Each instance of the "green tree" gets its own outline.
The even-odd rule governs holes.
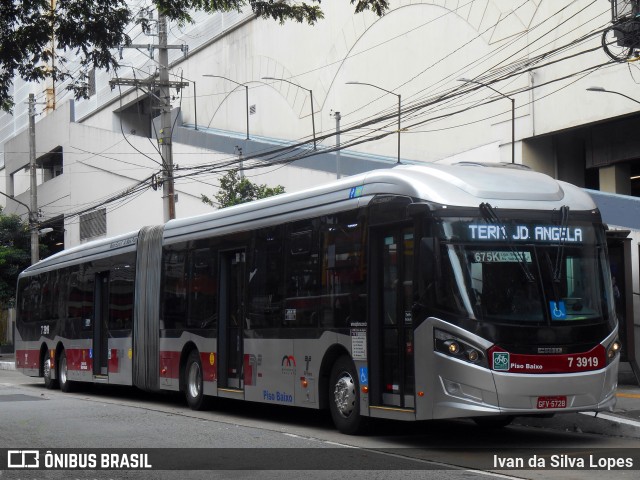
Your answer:
[[[286,192],[283,186],[269,187],[264,184],[259,185],[252,182],[245,177],[240,176],[238,170],[231,170],[220,179],[220,191],[214,196],[215,201],[205,195],[201,195],[201,199],[205,203],[215,207],[222,208],[231,206],[284,193]]]
[[[3,215],[0,207],[0,308],[11,306],[14,300],[17,278],[20,272],[30,264],[30,234],[28,225],[21,220],[19,216],[15,215]]]
[[[48,0],[2,0],[0,4],[0,108],[8,112],[12,111],[14,105],[11,87],[13,78],[17,75],[26,81],[40,81],[50,77],[56,81],[71,80],[69,88],[74,90],[76,98],[86,98],[87,94],[84,78],[73,78],[60,53],[68,50],[77,51],[82,66],[90,66],[109,70],[117,68],[116,48],[132,43],[127,33],[138,3],[125,0],[59,0],[55,3]],[[184,23],[192,20],[189,12],[200,11],[211,13],[240,10],[248,5],[260,18],[272,18],[282,23],[289,20],[314,24],[324,16],[319,4],[321,0],[295,1],[255,0],[152,0],[159,12],[169,19]],[[388,8],[388,0],[349,0],[355,7],[356,14],[365,10],[371,10],[382,16]],[[55,38],[55,50],[51,46],[51,38]],[[136,20],[142,24],[146,20]]]

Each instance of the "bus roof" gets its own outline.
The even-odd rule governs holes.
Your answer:
[[[59,268],[77,263],[88,257],[95,259],[103,258],[112,256],[115,252],[119,253],[134,252],[136,247],[138,231],[134,231],[114,237],[105,238],[78,245],[62,251],[44,259],[26,269],[21,275],[43,270],[49,270],[53,268]]]
[[[280,195],[219,210],[195,217],[173,220],[165,225],[164,240],[170,240],[188,234],[192,235],[213,229],[237,229],[239,225],[250,225],[254,228],[272,223],[274,218],[285,215],[288,221],[305,218],[331,211],[339,211],[365,205],[376,195],[403,195],[442,205],[465,207],[476,207],[483,202],[489,202],[497,208],[553,210],[568,204],[572,210],[592,210],[597,208],[590,197],[582,189],[566,183],[557,181],[544,174],[532,171],[522,165],[465,163],[452,165],[431,164],[416,166],[400,165],[390,169],[376,170],[303,191]]]

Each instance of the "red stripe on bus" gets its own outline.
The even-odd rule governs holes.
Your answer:
[[[72,349],[70,348],[65,350],[65,354],[67,359],[67,369],[74,371],[88,371],[93,372],[93,361],[91,357],[90,349]]]
[[[180,356],[180,352],[170,351],[160,351],[160,378],[179,379]]]
[[[203,381],[217,381],[217,358],[215,353],[211,352],[200,353],[200,358],[203,371]]]
[[[181,353],[174,351],[160,351],[160,378],[165,378],[178,379],[180,375],[180,361]],[[200,352],[200,358],[203,375],[203,381],[217,381],[217,359],[215,353],[211,352]]]
[[[19,349],[15,351],[15,356],[16,368],[39,368],[40,356],[40,350],[29,350]]]
[[[488,351],[491,368],[496,371],[503,371],[511,373],[571,373],[598,370],[606,367],[606,353],[605,349],[602,345],[598,345],[588,352],[569,354],[522,354],[510,353],[498,346],[494,345]],[[496,361],[498,358],[503,362],[499,367]]]

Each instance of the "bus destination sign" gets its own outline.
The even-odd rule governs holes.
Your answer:
[[[542,225],[505,225],[483,224],[467,224],[469,238],[472,240],[484,240],[488,241],[499,240],[506,240],[528,242],[556,242],[581,243],[584,241],[583,234],[583,228],[579,227],[566,227]]]

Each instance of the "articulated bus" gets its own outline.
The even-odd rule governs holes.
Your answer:
[[[45,387],[68,391],[84,382],[129,385],[148,391],[183,391],[190,408],[203,409],[215,397],[329,410],[339,431],[349,434],[359,432],[371,417],[409,421],[467,417],[481,425],[504,426],[515,416],[610,410],[614,407],[620,346],[602,218],[589,196],[580,189],[523,167],[501,164],[460,164],[451,166],[399,166],[343,179],[330,185],[261,200],[74,247],[43,260],[21,273],[17,293],[16,367],[27,375],[44,377]]]

